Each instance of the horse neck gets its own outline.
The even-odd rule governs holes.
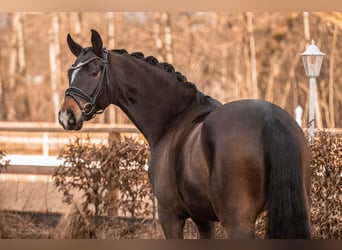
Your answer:
[[[196,93],[188,89],[171,76],[171,74],[155,66],[141,60],[128,55],[124,55],[113,53],[109,59],[110,70],[112,78],[111,83],[112,103],[120,107],[142,133],[151,145],[157,142],[180,113],[183,113],[194,101],[196,97]]]

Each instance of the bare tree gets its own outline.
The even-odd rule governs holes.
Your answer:
[[[22,26],[21,23],[21,13],[14,13],[12,19],[12,29],[13,29],[11,41],[10,57],[9,61],[8,74],[9,78],[8,91],[10,96],[6,99],[7,116],[7,120],[12,121],[16,119],[15,98],[14,99],[15,93],[16,78],[17,66],[18,54],[17,49],[17,45],[18,27]]]
[[[331,48],[329,62],[330,62],[329,67],[329,80],[328,84],[329,92],[329,108],[330,120],[330,124],[328,124],[328,127],[333,128],[335,128],[335,121],[334,102],[334,81],[335,73],[334,75],[335,69],[335,63],[336,47],[337,39],[339,28],[336,24],[334,25],[333,38],[331,44]]]
[[[161,18],[162,20],[164,25],[165,37],[165,47],[166,57],[166,61],[172,64],[174,60],[173,56],[172,45],[172,30],[171,17],[170,13],[164,12],[161,14]]]
[[[3,108],[4,106],[4,97],[3,95],[4,91],[3,87],[4,89],[2,77],[2,72],[0,67],[0,104]],[[2,61],[1,52],[1,46],[0,48],[0,66]],[[2,118],[3,113],[1,110],[0,115],[0,120],[3,120],[3,116]]]
[[[304,12],[303,15],[304,32],[304,37],[307,43],[311,42],[310,41],[310,27],[309,18],[309,14],[308,12]]]
[[[54,113],[55,121],[58,122],[57,116],[59,109],[60,105],[60,101],[58,87],[61,83],[61,68],[60,55],[59,32],[59,21],[58,14],[53,14],[52,17],[51,28],[50,26],[49,33],[50,40],[49,45],[49,51],[50,57],[49,55],[50,63],[50,77],[52,94],[52,98],[54,110]]]
[[[159,12],[155,12],[154,14],[153,31],[154,38],[155,42],[155,46],[158,54],[157,56],[161,59],[159,60],[165,60],[163,54],[163,43],[161,37],[161,15]]]
[[[108,47],[111,48],[115,48],[116,43],[115,42],[115,13],[113,12],[109,12],[106,14],[107,24],[107,29],[108,43]],[[110,106],[105,112],[105,114],[108,118],[109,123],[113,124],[116,122],[117,114],[116,116],[117,111],[116,110],[117,108],[113,106]]]
[[[24,75],[26,71],[26,65],[25,54],[24,43],[23,24],[25,15],[23,13],[19,13],[19,20],[17,28],[16,26],[17,39],[18,53],[18,57],[19,73],[22,75]]]
[[[251,71],[251,90],[253,98],[258,98],[258,89],[257,76],[256,59],[256,55],[255,42],[253,32],[253,15],[251,12],[247,12],[246,14],[247,18],[247,29],[249,40],[250,57]]]
[[[79,12],[74,12],[72,13],[71,14],[71,18],[75,39],[77,39],[77,41],[82,42],[81,32],[82,28],[82,14]]]

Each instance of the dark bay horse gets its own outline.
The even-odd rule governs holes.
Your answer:
[[[59,122],[66,130],[78,130],[82,128],[83,122],[91,119],[111,104],[119,106],[143,134],[149,143],[151,154],[148,175],[158,202],[159,218],[166,238],[182,238],[185,220],[190,217],[197,226],[201,238],[211,238],[215,236],[214,222],[219,220],[225,229],[229,238],[253,238],[255,220],[260,212],[267,209],[267,238],[310,238],[309,218],[311,181],[310,168],[310,155],[303,132],[291,116],[276,105],[260,100],[240,100],[223,105],[214,99],[202,93],[170,64],[158,62],[157,58],[150,56],[146,57],[140,52],[129,54],[124,50],[105,50],[99,32],[92,30],[91,41],[92,46],[83,48],[68,35],[67,40],[71,52],[76,56],[76,60],[68,72],[70,84],[59,114]]]

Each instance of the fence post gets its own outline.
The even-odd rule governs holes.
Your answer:
[[[299,104],[295,109],[295,118],[299,126],[302,127],[302,116],[303,110],[301,106]]]
[[[111,216],[118,216],[118,212],[119,208],[117,201],[118,201],[119,194],[119,190],[120,189],[116,188],[115,189],[111,191],[111,195],[110,200],[112,201],[110,206],[108,210],[108,215]],[[120,133],[115,132],[111,131],[108,135],[108,144],[110,147],[112,143],[120,139]]]
[[[49,154],[49,141],[48,132],[43,132],[42,145],[42,155],[44,156],[48,156]]]

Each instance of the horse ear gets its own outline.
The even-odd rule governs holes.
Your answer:
[[[70,34],[68,34],[67,37],[67,42],[70,49],[73,54],[77,57],[78,57],[81,52],[83,48],[71,38]]]
[[[91,29],[91,41],[94,51],[98,56],[102,56],[103,50],[103,43],[100,34],[95,30]]]

